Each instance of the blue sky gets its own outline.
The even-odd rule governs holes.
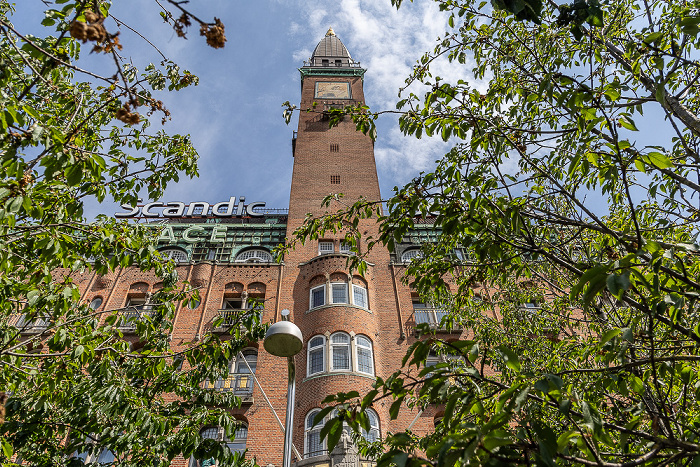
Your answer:
[[[115,0],[111,15],[147,36],[167,57],[200,77],[199,86],[160,96],[172,113],[172,119],[164,128],[171,133],[190,134],[200,155],[200,178],[170,186],[163,200],[216,202],[244,194],[248,200],[266,201],[268,207],[287,208],[292,169],[291,138],[296,126],[296,117],[289,126],[284,123],[281,104],[286,101],[298,104],[300,97],[300,78],[297,70],[329,28],[333,27],[352,55],[368,70],[365,76],[365,94],[368,105],[377,110],[393,109],[401,86],[421,53],[434,47],[437,38],[448,29],[447,18],[432,2],[405,3],[398,12],[387,0],[341,0],[191,1],[187,7],[200,18],[211,21],[215,15],[225,24],[227,40],[225,48],[216,50],[206,46],[196,27],[191,27],[187,40],[176,37],[171,28],[160,19],[157,2],[142,0]],[[406,138],[398,131],[395,117],[382,117],[375,149],[382,194],[390,196],[392,187],[408,182],[421,171],[428,169],[449,147],[440,140]],[[122,27],[123,56],[142,69],[147,63],[160,60],[158,53],[141,38]],[[40,32],[36,26],[43,17],[44,3],[39,0],[21,0],[14,22],[20,29]],[[434,70],[444,78],[465,77],[468,73],[468,64],[461,70],[452,65]],[[104,65],[101,57],[86,54],[81,66],[97,70]],[[88,215],[115,213],[115,205],[91,206]],[[108,22],[107,29],[113,32],[115,25]]]

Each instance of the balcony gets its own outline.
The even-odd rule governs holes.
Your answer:
[[[248,309],[240,309],[227,308],[218,310],[218,315],[214,320],[215,322],[221,319],[221,322],[217,325],[212,327],[214,332],[223,332],[227,331],[238,322],[241,330],[245,330],[245,327],[242,322],[245,314],[252,313],[262,313],[262,308]]]
[[[48,317],[29,319],[27,315],[21,314],[17,314],[10,317],[10,324],[19,330],[23,334],[39,334],[45,331],[49,327],[50,322]]]
[[[129,306],[119,312],[119,316],[117,322],[116,327],[121,330],[126,331],[131,331],[135,330],[138,323],[148,317],[152,319],[155,313],[151,305],[137,305],[135,306]]]
[[[253,375],[246,373],[234,373],[225,378],[220,378],[214,382],[206,381],[205,386],[206,389],[215,389],[222,392],[232,392],[239,396],[247,396],[252,395],[253,389]]]
[[[252,395],[254,379],[253,375],[246,373],[235,373],[230,375],[226,378],[220,378],[213,382],[207,380],[204,384],[204,389],[212,389],[223,392],[231,392],[235,395],[241,398],[244,403],[252,403],[253,401]]]

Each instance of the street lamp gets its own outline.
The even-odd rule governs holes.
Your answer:
[[[290,467],[291,463],[291,454],[293,423],[294,404],[295,392],[295,373],[294,356],[301,351],[303,344],[303,339],[301,331],[295,324],[288,320],[289,310],[286,309],[281,312],[283,320],[275,323],[269,327],[266,333],[263,344],[266,351],[272,355],[280,357],[287,357],[288,367],[288,383],[287,404],[283,458],[283,467]]]

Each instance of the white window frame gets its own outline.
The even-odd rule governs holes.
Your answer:
[[[329,349],[329,371],[334,372],[349,372],[353,371],[354,367],[352,351],[352,337],[348,333],[342,332],[338,332],[331,334],[328,345]],[[333,364],[334,362],[334,348],[341,348],[343,347],[347,348],[348,368],[335,368]],[[334,336],[339,336],[341,335],[345,336],[349,339],[347,343],[334,343],[333,340]]]
[[[331,254],[335,252],[335,246],[333,241],[319,241],[318,246],[318,254],[320,255]]]
[[[347,243],[341,242],[339,248],[339,252],[344,254],[353,255],[354,255],[354,253],[351,249],[351,244]]]
[[[363,428],[361,431],[362,436],[369,442],[373,442],[381,439],[380,421],[378,416],[376,412],[371,408],[366,409],[370,423],[370,430],[366,432]],[[374,434],[373,439],[370,439],[370,434]]]
[[[367,288],[361,285],[352,284],[352,300],[354,305],[367,309],[369,309],[368,297],[368,293]],[[363,296],[364,304],[357,304],[355,296],[356,291],[361,291],[361,295]]]
[[[241,252],[236,255],[235,262],[240,263],[269,263],[273,261],[272,255],[268,251],[263,249],[258,248],[256,249],[248,249]]]
[[[309,294],[309,309],[320,307],[326,305],[327,301],[326,290],[326,283],[318,286],[311,288]],[[315,305],[313,300],[314,292],[320,290],[322,290],[323,299],[323,303]]]
[[[310,338],[308,342],[307,349],[307,377],[319,374],[325,373],[327,368],[326,361],[326,337],[322,335],[315,335]],[[322,361],[321,370],[311,373],[311,353],[320,350],[321,357]],[[312,347],[311,342],[317,338],[323,339],[321,343]]]
[[[304,459],[323,455],[327,453],[326,443],[325,439],[321,439],[320,432],[325,423],[326,419],[320,421],[315,425],[313,425],[313,420],[320,411],[320,409],[317,408],[313,409],[306,415],[304,423],[304,453],[303,455]],[[319,445],[320,449],[317,451],[312,452],[314,453],[309,452],[309,435],[312,433],[317,433],[319,438]]]
[[[330,297],[330,303],[335,304],[346,304],[350,303],[348,293],[348,282],[331,282],[330,286],[331,290]],[[344,287],[345,297],[345,301],[335,301],[334,294],[334,289]]]
[[[353,345],[355,356],[355,360],[354,358],[356,368],[354,369],[359,373],[366,374],[374,376],[375,372],[374,368],[373,349],[373,345],[371,339],[364,335],[356,335],[354,339],[354,345]],[[360,369],[360,361],[359,357],[358,352],[361,348],[364,349],[369,350],[370,372],[365,372]],[[369,342],[369,346],[364,345],[360,345],[360,340],[365,339]]]

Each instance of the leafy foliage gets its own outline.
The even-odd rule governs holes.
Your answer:
[[[149,131],[149,115],[159,113],[165,122],[170,115],[154,93],[167,88],[174,91],[197,83],[198,78],[169,61],[146,66],[142,73],[119,57],[118,22],[112,24],[108,2],[58,0],[50,4],[42,24],[55,34],[39,37],[22,34],[11,23],[13,6],[4,0],[0,2],[0,163],[0,386],[4,405],[0,422],[0,459],[4,465],[83,465],[84,455],[112,451],[117,465],[168,465],[176,455],[212,457],[228,465],[236,459],[217,442],[202,440],[198,432],[205,425],[219,425],[232,437],[236,422],[225,409],[240,404],[238,397],[203,389],[201,383],[226,373],[229,362],[248,341],[260,339],[262,330],[257,316],[242,317],[248,331],[242,332],[236,322],[229,340],[211,336],[173,351],[169,339],[176,304],[191,294],[178,279],[171,263],[161,260],[154,250],[154,229],[103,218],[88,224],[83,213],[86,200],[134,204],[139,195],[158,198],[169,182],[197,175],[197,155],[187,136]],[[93,310],[80,295],[78,281],[87,274],[105,274],[125,266],[151,270],[163,278],[163,288],[151,297],[152,310],[134,322],[135,333],[127,339],[122,332],[120,310]],[[96,53],[112,55],[116,67],[102,75],[82,70],[77,64],[83,41]],[[223,25],[207,37],[222,46]]]
[[[410,94],[399,102],[400,127],[407,136],[438,136],[455,144],[431,173],[423,174],[393,194],[383,215],[362,200],[348,211],[310,221],[298,231],[301,236],[316,235],[325,229],[345,229],[354,219],[378,215],[380,236],[369,240],[394,250],[414,226],[415,219],[432,220],[439,235],[407,269],[407,279],[426,297],[451,310],[448,321],[469,329],[469,340],[445,342],[436,337],[414,343],[405,359],[404,368],[386,380],[378,380],[368,400],[341,395],[328,399],[353,415],[380,398],[393,397],[392,416],[405,404],[441,407],[445,415],[435,432],[419,437],[407,432],[388,435],[378,465],[593,465],[597,466],[698,465],[700,408],[698,300],[700,296],[698,230],[700,107],[698,58],[700,11],[694,2],[577,1],[566,6],[548,2],[526,19],[504,1],[499,9],[466,0],[437,1],[454,28],[419,60],[409,80],[429,87],[425,95]],[[469,65],[472,72],[453,82],[432,75],[431,66],[437,59]],[[444,354],[444,363],[425,369],[425,361],[431,349]],[[465,253],[466,261],[454,254],[455,249]]]

